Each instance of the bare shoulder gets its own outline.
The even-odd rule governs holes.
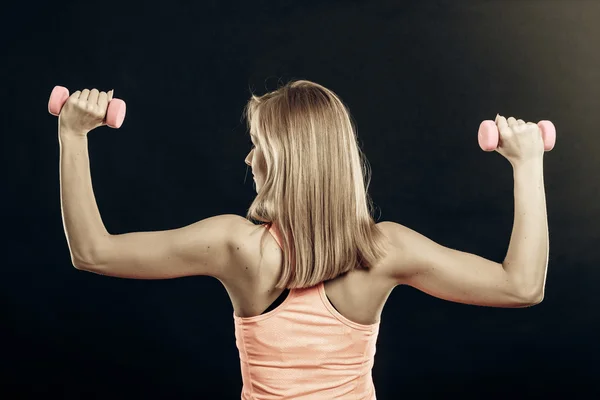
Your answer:
[[[267,243],[276,244],[275,240],[268,232],[267,228],[261,224],[256,224],[241,216],[236,216],[237,220],[231,227],[232,231],[230,235],[233,241],[239,248],[235,248],[242,253],[248,251],[255,253],[257,250],[257,241],[263,240],[263,243]]]
[[[238,217],[233,226],[230,225],[231,248],[234,255],[234,261],[237,265],[236,269],[244,275],[251,274],[253,270],[262,270],[260,266],[270,262],[276,266],[282,263],[282,251],[274,237],[269,234],[265,226],[253,223],[242,217]],[[379,281],[388,281],[392,287],[408,273],[408,264],[410,260],[407,250],[419,240],[411,235],[411,230],[395,222],[384,221],[377,224],[383,233],[385,253],[383,259],[373,267],[373,275]]]
[[[452,251],[440,245],[427,237],[412,229],[399,223],[390,221],[384,221],[377,224],[383,232],[386,239],[386,255],[381,264],[380,273],[394,285],[406,284],[410,284],[412,277],[424,272],[423,269],[430,265],[432,261],[443,261],[444,256],[450,256],[444,251]]]
[[[251,274],[267,262],[273,262],[279,266],[282,256],[281,249],[273,236],[269,234],[267,228],[261,224],[256,224],[243,217],[240,216],[232,228],[231,236],[231,249],[234,254],[233,260],[237,266],[238,272],[242,272],[241,276],[248,279],[248,274]]]
[[[166,279],[196,275],[204,275],[224,279],[236,273],[233,256],[240,241],[238,232],[250,223],[243,217],[232,214],[226,214],[206,218],[181,228],[159,231],[133,232],[108,236],[98,243],[89,256],[73,262],[76,268],[109,276],[139,279]]]
[[[442,265],[455,262],[463,262],[475,255],[442,246],[426,236],[408,227],[396,222],[385,221],[378,224],[387,239],[387,250],[386,259],[382,266],[382,271],[398,284],[411,283],[416,275],[429,273],[433,269]]]
[[[423,268],[427,268],[432,263],[450,261],[452,257],[457,255],[456,250],[447,248],[439,244],[422,234],[406,226],[396,222],[385,221],[378,224],[384,233],[387,239],[387,254],[386,261],[382,268],[387,275],[397,284],[410,283],[412,276],[425,272]]]
[[[412,229],[394,222],[384,222],[379,225],[389,241],[388,252],[381,268],[386,278],[394,285],[407,284],[435,297],[450,301],[474,305],[497,307],[524,307],[539,303],[541,298],[538,292],[529,289],[519,282],[516,276],[509,274],[502,264],[477,255],[441,245]]]
[[[404,266],[404,259],[405,255],[403,252],[402,232],[405,227],[395,222],[387,221],[376,223],[384,235],[384,242],[385,254],[382,260],[377,264],[375,272],[378,278],[388,282],[391,287],[397,286],[397,277],[401,272]]]

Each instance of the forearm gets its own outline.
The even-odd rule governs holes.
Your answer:
[[[541,160],[532,161],[514,166],[514,223],[509,246],[503,265],[505,269],[513,278],[516,283],[525,295],[539,298],[543,297],[548,261],[549,244],[547,214],[543,176],[543,164]]]
[[[63,223],[68,244],[73,264],[88,264],[92,262],[93,250],[101,239],[108,236],[100,215],[93,192],[90,170],[87,136],[78,137],[59,131],[60,155],[60,192]]]

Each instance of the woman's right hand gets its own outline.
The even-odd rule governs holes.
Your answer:
[[[517,119],[513,117],[506,118],[498,114],[495,121],[499,132],[499,143],[496,150],[510,162],[513,167],[517,164],[534,159],[542,160],[544,153],[544,144],[539,126],[535,123],[531,122],[526,122],[521,119]]]

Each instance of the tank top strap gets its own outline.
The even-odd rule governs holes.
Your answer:
[[[274,238],[278,244],[281,249],[283,250],[283,248],[281,240],[281,235],[279,230],[276,226],[275,224],[271,223],[269,224],[261,224],[265,227],[266,227],[269,232]]]

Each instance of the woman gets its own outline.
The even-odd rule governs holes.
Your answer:
[[[233,304],[236,339],[243,378],[242,399],[376,399],[371,375],[382,309],[393,288],[405,283],[439,298],[462,303],[498,307],[524,307],[540,303],[543,297],[547,266],[548,236],[542,169],[543,145],[537,124],[496,116],[501,142],[497,151],[510,161],[515,173],[515,223],[507,255],[502,264],[440,245],[414,231],[395,222],[374,223],[368,191],[369,167],[357,144],[356,133],[347,108],[333,91],[313,82],[302,80],[291,82],[263,96],[252,96],[245,110],[253,147],[245,161],[252,169],[258,193],[245,217],[234,215],[213,216],[177,230],[111,235],[105,230],[96,207],[89,176],[86,149],[79,139],[101,124],[109,98],[96,90],[73,93],[60,115],[61,161],[61,188],[64,226],[75,268],[110,276],[143,279],[161,279],[195,275],[213,276],[223,283]],[[96,124],[89,124],[90,103],[96,108]]]

